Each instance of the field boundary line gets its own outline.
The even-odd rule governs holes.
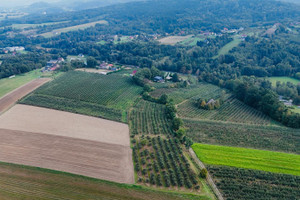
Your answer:
[[[210,174],[209,173],[208,171],[207,174],[207,179],[206,179],[213,191],[219,200],[224,200],[223,196],[222,195],[217,187],[214,182]],[[192,157],[195,161],[200,167],[202,169],[206,169],[205,165],[203,164],[196,155],[192,148],[189,148],[189,151]]]
[[[9,96],[17,92],[19,91],[17,90],[22,90],[22,88],[26,88],[29,85],[35,82],[36,81],[40,80],[44,80],[44,82],[39,85],[34,87],[35,88],[29,89],[32,91],[30,91],[26,94],[22,96],[16,98],[13,103],[2,110],[0,109],[0,115],[4,114],[7,111],[11,108],[18,103],[18,101],[25,97],[26,96],[30,94],[37,89],[46,83],[52,80],[51,78],[37,78],[21,86],[6,94],[0,98],[0,105],[2,100],[6,101],[4,100],[7,98],[9,98]],[[1,105],[0,106],[1,108]]]

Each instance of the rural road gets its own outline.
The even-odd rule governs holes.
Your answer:
[[[224,200],[223,196],[222,195],[218,189],[209,173],[207,173],[207,180],[209,184],[219,200]],[[189,151],[192,157],[195,161],[200,167],[202,170],[202,168],[206,168],[204,164],[199,160],[192,148],[189,148]]]

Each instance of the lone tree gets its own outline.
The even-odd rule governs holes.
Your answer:
[[[93,57],[88,57],[87,60],[87,68],[96,68],[97,62],[97,60]]]
[[[204,167],[203,169],[201,169],[199,176],[202,178],[206,179],[207,175],[207,171]]]
[[[180,82],[180,81],[179,77],[177,73],[174,73],[172,77],[172,81],[175,82]]]

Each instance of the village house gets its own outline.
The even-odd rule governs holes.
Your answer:
[[[54,71],[60,67],[60,66],[59,64],[65,61],[64,60],[63,58],[59,58],[56,60],[53,59],[49,61],[48,60],[47,64],[42,71],[42,72],[47,71]]]
[[[16,46],[12,47],[8,47],[4,48],[4,52],[6,53],[10,52],[23,51],[25,50],[25,48],[21,46]]]
[[[164,82],[164,79],[160,76],[155,76],[154,78],[154,82]]]

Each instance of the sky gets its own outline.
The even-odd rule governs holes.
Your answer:
[[[47,2],[56,2],[59,0],[0,0],[0,7],[16,7],[20,6],[29,5],[33,3],[42,1]]]

